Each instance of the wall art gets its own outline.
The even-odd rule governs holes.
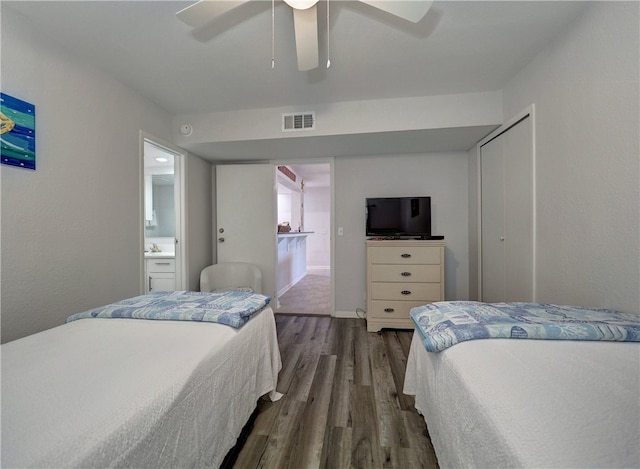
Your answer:
[[[34,170],[36,169],[35,134],[35,105],[26,102],[0,92],[0,163]]]

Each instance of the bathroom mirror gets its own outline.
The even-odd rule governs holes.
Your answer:
[[[174,197],[174,174],[157,174],[151,175],[149,179],[145,178],[145,186],[150,179],[151,205],[150,203],[151,212],[145,216],[145,237],[175,237],[175,220]],[[145,193],[150,192],[145,189]]]
[[[145,142],[144,171],[145,188],[144,195],[145,208],[144,212],[145,238],[175,238],[176,234],[174,174],[174,160],[173,155]]]

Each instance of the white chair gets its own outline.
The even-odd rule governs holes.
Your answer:
[[[208,266],[201,271],[200,280],[200,291],[205,292],[210,292],[216,290],[230,290],[236,288],[249,287],[256,293],[262,293],[262,274],[260,268],[255,264],[244,262],[227,262]]]

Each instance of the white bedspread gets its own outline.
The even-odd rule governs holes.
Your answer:
[[[126,319],[83,319],[3,345],[1,349],[2,373],[2,452],[1,457],[2,467],[218,467],[254,409],[258,398],[267,393],[277,397],[275,390],[281,363],[272,309],[267,308],[238,330],[220,324]]]
[[[415,408],[423,414],[441,467],[510,468],[520,467],[559,468],[576,467],[587,468],[640,467],[640,343],[586,342],[499,339],[477,340],[461,343],[439,353],[428,353],[415,333],[407,365],[404,393],[416,396]]]

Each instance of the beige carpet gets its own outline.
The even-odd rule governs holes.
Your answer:
[[[309,271],[306,276],[281,296],[279,298],[279,306],[275,312],[282,313],[303,315],[306,314],[331,314],[330,295],[330,270],[316,270],[314,271]]]

